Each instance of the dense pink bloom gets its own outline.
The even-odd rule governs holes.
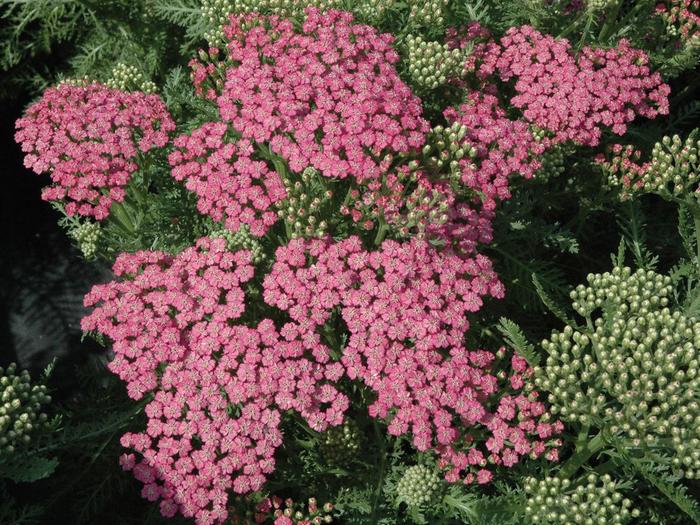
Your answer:
[[[270,272],[264,279],[264,291],[263,296],[266,303],[288,312],[291,318],[305,331],[311,331],[325,323],[330,317],[331,311],[340,304],[350,287],[358,282],[359,276],[358,270],[366,265],[367,256],[358,237],[351,238],[335,243],[328,239],[305,240],[301,239],[293,240],[277,249],[275,262]]]
[[[467,133],[460,144],[467,149],[470,147],[476,150],[476,158],[466,157],[459,162],[462,183],[473,190],[481,201],[485,209],[493,210],[497,202],[510,198],[508,176],[518,173],[526,178],[531,178],[540,165],[536,158],[545,151],[545,144],[536,141],[525,122],[507,118],[504,110],[493,95],[469,91],[466,96],[466,102],[457,108],[449,108],[443,112],[449,125],[456,122],[467,127]]]
[[[177,149],[169,155],[173,178],[179,181],[185,181],[185,186],[199,196],[198,208],[201,213],[209,215],[216,221],[223,221],[228,229],[235,232],[245,223],[253,235],[262,236],[278,219],[273,205],[286,197],[286,192],[280,176],[276,171],[270,170],[265,162],[255,157],[255,150],[249,139],[236,140],[227,139],[228,125],[224,123],[206,123],[188,135],[178,136],[173,143]]]
[[[380,161],[386,156],[422,147],[429,124],[422,118],[420,101],[400,79],[394,67],[400,56],[392,48],[392,35],[378,33],[370,26],[355,24],[349,13],[332,10],[322,13],[311,7],[300,30],[296,31],[291,21],[255,15],[232,16],[224,31],[229,41],[226,50],[229,60],[220,66],[225,79],[223,87],[206,91],[208,97],[216,96],[221,118],[232,125],[242,136],[258,143],[269,143],[271,151],[286,160],[293,171],[299,172],[308,166],[316,167],[324,176],[342,178],[352,176],[358,180],[378,178],[381,173]],[[192,61],[195,86],[201,93],[204,85],[215,77],[214,65]]]
[[[280,337],[271,320],[264,320],[255,328],[212,324],[208,325],[209,347],[197,346],[185,359],[166,368],[155,396],[145,409],[149,420],[145,432],[125,434],[121,444],[140,453],[143,458],[133,467],[136,477],[145,484],[145,497],[171,503],[185,516],[194,517],[197,524],[221,523],[227,516],[228,492],[247,493],[259,490],[275,466],[274,453],[283,440],[280,428],[281,410],[297,409],[316,431],[341,422],[349,401],[331,385],[342,373],[342,365],[328,365],[304,356],[308,352],[328,361],[328,350],[317,342],[293,337]]]
[[[43,200],[66,201],[65,211],[69,215],[79,214],[101,220],[108,216],[111,203],[124,201],[126,186],[130,177],[138,168],[137,160],[139,153],[144,153],[155,147],[163,147],[168,141],[168,133],[176,129],[164,103],[158,96],[141,93],[128,93],[95,83],[84,86],[61,85],[46,90],[41,99],[28,108],[24,117],[17,121],[15,138],[25,153],[25,166],[39,173],[49,172],[53,185],[45,188],[42,193]]]
[[[142,495],[149,500],[161,500],[161,512],[168,517],[179,511],[200,525],[223,522],[227,515],[228,491],[243,493],[259,490],[274,467],[274,451],[283,442],[279,427],[282,411],[295,410],[317,431],[342,422],[350,401],[334,386],[343,375],[343,365],[330,359],[330,351],[316,335],[289,322],[279,332],[271,320],[263,320],[254,328],[233,324],[244,312],[243,284],[253,277],[249,251],[228,252],[223,238],[204,238],[174,257],[154,251],[120,255],[114,266],[115,274],[123,279],[94,287],[85,300],[86,306],[99,305],[82,323],[83,330],[96,330],[112,339],[115,356],[109,368],[127,382],[130,397],[140,399],[148,391],[154,395],[146,406],[147,426],[144,432],[124,434],[121,444],[140,453],[140,461],[130,454],[123,456],[121,465],[144,484]]]
[[[115,357],[109,365],[110,369],[127,383],[130,397],[138,399],[157,386],[157,370],[162,365],[184,360],[191,349],[210,344],[209,334],[202,329],[209,324],[204,322],[207,317],[214,323],[222,324],[240,317],[244,310],[244,293],[241,285],[252,278],[253,272],[249,252],[244,251],[233,253],[226,251],[225,239],[202,238],[197,244],[174,257],[160,252],[141,251],[134,254],[120,254],[113,267],[116,276],[126,278],[96,286],[86,295],[85,306],[99,306],[80,323],[84,331],[95,330],[112,339]]]
[[[637,115],[653,118],[660,114],[667,114],[669,109],[668,97],[670,90],[658,73],[651,73],[648,65],[649,59],[643,51],[632,48],[626,40],[621,40],[616,48],[608,49],[585,48],[575,57],[568,41],[541,34],[532,27],[524,26],[508,30],[500,42],[500,48],[491,48],[479,70],[481,76],[495,74],[504,82],[514,78],[516,95],[509,101],[516,107],[522,109],[526,120],[553,133],[555,142],[570,141],[593,146],[598,144],[603,126],[611,128],[614,133],[624,134],[628,125]]]
[[[346,324],[349,334],[342,358],[348,377],[362,381],[374,391],[376,399],[368,408],[371,416],[389,420],[389,431],[395,435],[411,434],[414,446],[420,450],[434,449],[450,469],[448,479],[455,482],[465,471],[464,482],[475,481],[471,467],[482,469],[487,463],[511,466],[526,454],[538,456],[558,442],[542,440],[561,430],[561,426],[544,423],[544,406],[519,393],[530,370],[521,358],[514,357],[512,363],[514,374],[500,383],[492,369],[495,355],[485,351],[468,351],[463,348],[464,336],[469,326],[466,314],[479,310],[484,296],[502,297],[503,289],[492,270],[490,260],[480,255],[468,259],[440,252],[424,241],[416,240],[402,244],[386,240],[377,252],[365,252],[356,237],[336,243],[327,239],[310,241],[297,240],[277,250],[277,260],[264,282],[265,302],[287,311],[299,326],[314,331],[329,320],[336,311]],[[491,435],[484,443],[475,443],[473,433]],[[483,472],[477,478],[485,483],[491,475]],[[486,446],[485,452],[476,452],[475,446]],[[472,443],[465,451],[458,443]]]

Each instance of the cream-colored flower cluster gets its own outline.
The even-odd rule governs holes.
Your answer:
[[[108,87],[125,91],[141,91],[150,94],[156,91],[156,85],[151,81],[145,78],[142,72],[136,67],[132,65],[128,65],[120,62],[112,69],[111,76],[105,83]]]
[[[449,49],[446,44],[425,40],[419,36],[408,35],[406,43],[408,54],[408,70],[414,85],[419,88],[425,90],[434,89],[447,83],[449,79],[458,77],[463,69],[464,59],[464,53],[460,48]]]
[[[671,305],[673,290],[670,277],[643,270],[632,271],[626,267],[616,267],[612,272],[588,275],[588,286],[579,285],[571,294],[573,308],[585,319],[585,325],[578,327],[566,326],[563,331],[554,331],[549,339],[543,341],[542,346],[549,354],[544,365],[535,367],[535,385],[538,389],[548,391],[553,413],[567,421],[595,427],[605,424],[605,430],[622,439],[631,446],[659,448],[672,454],[673,468],[686,478],[700,477],[700,404],[697,397],[700,387],[698,371],[700,340],[700,323]]]
[[[46,385],[32,385],[29,372],[25,370],[18,372],[16,364],[12,363],[6,368],[0,367],[0,456],[7,454],[12,454],[21,446],[25,446],[31,441],[32,435],[46,426],[47,416],[42,410],[43,406],[51,401],[51,397],[47,393]]]
[[[440,492],[443,483],[439,474],[435,469],[424,465],[415,465],[407,469],[398,483],[396,489],[399,499],[410,506],[419,507],[431,503]]]
[[[525,490],[529,497],[524,511],[532,524],[578,525],[622,525],[629,522],[631,518],[639,515],[639,511],[631,508],[632,502],[623,496],[609,475],[600,476],[594,472],[582,479],[573,482],[567,478],[553,477],[549,476],[543,479],[527,478],[525,482]]]

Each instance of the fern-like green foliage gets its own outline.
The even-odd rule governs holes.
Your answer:
[[[6,0],[0,4],[0,17],[4,22],[0,27],[0,71],[6,79],[1,88],[0,97],[10,97],[27,88],[43,89],[62,77],[85,77],[105,81],[116,63],[120,62],[137,67],[149,78],[156,79],[182,59],[173,44],[180,40],[178,28],[166,18],[161,18],[150,0],[134,2],[130,0]]]
[[[509,319],[502,317],[499,321],[497,328],[502,335],[505,343],[517,353],[526,359],[530,366],[536,366],[540,361],[540,357],[536,352],[535,347],[529,341],[518,325]]]
[[[636,457],[631,454],[624,444],[611,436],[608,441],[614,451],[609,454],[617,459],[619,464],[642,477],[668,499],[676,508],[682,512],[689,523],[700,524],[700,506],[694,496],[690,494],[688,488],[680,483],[677,477],[669,473],[664,469],[660,467],[658,461],[648,456]]]

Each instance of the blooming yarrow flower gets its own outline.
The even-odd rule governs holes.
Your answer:
[[[531,178],[540,165],[536,158],[547,149],[544,143],[536,141],[526,123],[522,121],[508,119],[496,96],[472,91],[466,94],[466,102],[457,108],[449,108],[443,113],[451,126],[458,124],[464,132],[458,143],[460,148],[472,153],[458,161],[459,170],[456,174],[459,178],[460,182],[473,190],[485,209],[492,210],[498,201],[508,199],[510,195],[508,177],[516,172],[526,178]]]
[[[185,516],[194,517],[197,524],[221,523],[226,518],[228,492],[246,493],[259,490],[274,467],[274,451],[283,442],[279,427],[282,411],[295,410],[318,432],[342,423],[350,400],[333,386],[344,373],[343,365],[330,359],[330,350],[313,334],[289,322],[280,332],[268,318],[253,328],[232,324],[245,311],[242,285],[253,277],[250,251],[228,252],[225,239],[206,237],[174,257],[156,251],[120,255],[113,268],[120,280],[97,286],[85,297],[86,306],[99,305],[82,323],[83,330],[95,330],[112,339],[115,356],[108,367],[127,382],[130,397],[140,399],[148,392],[154,392],[144,411],[148,421],[144,432],[124,434],[121,444],[139,453],[141,460],[126,454],[121,464],[145,485],[141,495],[152,501],[160,499],[162,514],[169,517],[178,510]]]
[[[553,133],[555,142],[571,141],[594,146],[598,144],[603,126],[610,127],[615,134],[624,134],[628,124],[638,115],[653,118],[660,114],[669,114],[669,86],[663,83],[660,74],[650,72],[648,56],[642,51],[630,47],[629,42],[623,39],[616,48],[608,49],[583,48],[578,56],[573,55],[569,41],[544,35],[528,25],[509,29],[500,41],[500,47],[493,47],[478,71],[483,76],[495,74],[503,81],[515,79],[516,96],[511,99],[511,103],[522,110],[526,120]]]
[[[38,173],[49,172],[53,185],[45,188],[42,193],[43,200],[66,201],[65,211],[69,215],[94,216],[98,221],[107,217],[112,203],[124,201],[126,186],[130,177],[138,169],[137,156],[156,147],[163,147],[168,141],[168,134],[176,128],[164,103],[157,95],[149,95],[140,92],[128,93],[96,83],[85,85],[62,84],[45,91],[41,99],[29,107],[25,115],[17,121],[15,139],[20,144],[25,155],[25,166]]]
[[[220,63],[225,80],[223,86],[205,88],[205,84],[217,74],[214,64],[203,64],[195,60],[191,63],[196,89],[210,98],[216,98],[221,118],[232,125],[244,137],[259,143],[269,143],[271,151],[286,160],[293,171],[298,172],[311,165],[325,176],[341,178],[352,176],[359,180],[377,178],[381,172],[380,163],[386,156],[406,152],[422,146],[428,125],[421,115],[421,102],[399,78],[394,66],[399,57],[392,47],[392,37],[365,25],[353,24],[352,14],[333,10],[322,13],[310,7],[300,30],[295,30],[293,22],[273,16],[246,15],[232,16],[226,28],[228,62]]]
[[[250,252],[244,251],[233,253],[226,251],[226,241],[222,238],[202,238],[193,246],[174,257],[165,253],[144,251],[118,256],[113,268],[115,275],[124,279],[95,286],[85,297],[85,306],[98,306],[93,312],[82,320],[82,330],[96,330],[113,340],[114,358],[109,365],[110,369],[127,383],[131,398],[138,399],[157,386],[157,370],[159,366],[183,360],[193,348],[205,349],[210,343],[215,350],[217,344],[206,330],[205,318],[220,323],[239,318],[244,310],[244,295],[241,285],[252,278],[253,268],[250,262]]]
[[[236,232],[245,224],[254,236],[262,236],[278,218],[273,205],[284,199],[287,194],[279,174],[269,169],[265,162],[254,158],[254,149],[249,140],[230,141],[226,137],[229,125],[223,123],[206,123],[188,135],[176,137],[174,144],[177,149],[170,154],[169,159],[172,169],[172,176],[179,181],[185,181],[185,186],[199,196],[198,208],[201,213],[209,215],[216,221],[223,221],[228,230]]]
[[[334,244],[329,238],[308,240],[298,239],[290,241],[286,246],[279,247],[276,252],[276,260],[270,272],[264,279],[264,300],[269,304],[289,312],[291,318],[308,331],[322,325],[329,319],[331,310],[340,304],[343,296],[358,279],[358,270],[366,265],[367,256],[358,237],[352,237]]]
[[[208,335],[216,340],[215,347],[198,345],[182,360],[167,367],[160,378],[159,388],[145,410],[149,418],[146,432],[124,434],[121,444],[141,454],[142,459],[136,462],[132,455],[125,455],[121,464],[144,483],[143,496],[150,500],[163,499],[168,513],[174,507],[187,517],[194,517],[197,524],[220,523],[227,517],[228,492],[245,493],[259,490],[275,466],[274,453],[283,441],[280,429],[281,411],[298,410],[312,428],[320,431],[332,424],[340,424],[349,403],[347,397],[336,390],[329,381],[336,380],[343,370],[324,365],[329,350],[319,343],[292,337],[280,337],[271,320],[264,320],[255,328],[212,322],[207,325]],[[320,359],[304,357],[307,353]]]
[[[368,407],[371,416],[388,420],[391,434],[412,434],[414,446],[421,450],[436,449],[446,467],[451,465],[449,480],[455,481],[473,465],[482,470],[488,456],[490,463],[512,466],[524,455],[539,456],[553,444],[541,441],[562,429],[545,422],[543,404],[519,394],[530,371],[522,358],[513,358],[513,374],[501,385],[490,369],[496,357],[491,352],[466,350],[462,347],[464,335],[469,326],[466,314],[480,309],[484,295],[502,297],[503,289],[492,270],[490,261],[481,255],[468,259],[439,252],[425,241],[415,240],[403,244],[386,240],[377,252],[365,252],[357,238],[352,237],[336,244],[329,240],[295,241],[278,249],[276,263],[264,282],[266,302],[284,310],[301,326],[314,330],[327,322],[336,310],[345,322],[350,334],[341,360],[350,379],[360,379],[375,392],[376,400]],[[455,445],[463,438],[472,441],[470,430],[478,425],[492,435],[483,454],[467,453]],[[491,475],[485,472],[478,475],[479,482],[487,482]],[[464,478],[468,483],[477,480],[475,474],[469,472]],[[510,396],[503,396],[504,392],[515,392]]]

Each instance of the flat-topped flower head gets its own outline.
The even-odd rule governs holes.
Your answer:
[[[223,522],[227,516],[227,499],[230,491],[243,494],[259,490],[275,466],[274,453],[283,441],[279,425],[284,413],[295,410],[311,428],[319,432],[342,423],[350,400],[335,387],[345,371],[341,363],[331,360],[331,351],[314,334],[292,322],[277,328],[272,320],[266,318],[252,328],[239,323],[244,311],[244,285],[254,277],[250,251],[228,252],[225,237],[206,237],[176,256],[145,251],[119,256],[113,270],[119,279],[96,287],[85,298],[85,305],[98,307],[82,321],[83,330],[94,330],[112,339],[115,356],[108,367],[127,383],[129,396],[138,400],[151,393],[145,409],[147,424],[145,431],[123,435],[122,444],[139,453],[139,457],[127,453],[122,464],[144,483],[142,495],[152,501],[161,500],[161,512],[167,517],[179,512],[202,525]]]
[[[343,374],[342,365],[328,363],[328,349],[308,338],[299,338],[293,330],[284,329],[279,333],[271,320],[265,319],[255,328],[211,322],[201,329],[207,332],[207,343],[198,345],[186,358],[166,368],[159,380],[159,388],[145,410],[148,420],[145,432],[124,434],[121,444],[140,455],[124,454],[121,465],[143,483],[142,496],[152,501],[160,500],[161,514],[172,517],[177,512],[193,518],[198,525],[221,523],[228,517],[229,493],[246,494],[260,490],[275,467],[275,450],[284,442],[280,427],[283,411],[297,410],[312,428],[319,431],[341,423],[350,401],[332,385]]]
[[[230,123],[243,137],[259,143],[268,143],[272,152],[286,160],[292,171],[299,173],[310,165],[326,177],[366,179],[379,178],[381,159],[421,147],[429,125],[421,116],[421,102],[400,79],[394,67],[399,58],[392,46],[393,36],[379,33],[371,27],[353,23],[352,14],[333,10],[322,12],[310,7],[300,28],[296,29],[290,20],[254,15],[233,15],[224,30],[227,41],[225,49],[226,61],[219,64],[219,71],[224,80],[217,85],[213,80],[217,68],[213,65],[192,61],[196,89],[207,96],[216,99],[222,120]]]
[[[542,342],[542,346],[549,354],[545,363],[535,369],[535,386],[548,392],[552,410],[567,422],[596,426],[630,446],[659,450],[671,455],[671,466],[680,475],[687,478],[700,478],[700,459],[690,452],[700,446],[700,431],[696,423],[700,414],[697,393],[700,383],[697,372],[700,324],[672,303],[673,289],[670,277],[648,270],[633,271],[626,267],[617,266],[610,272],[589,275],[587,285],[579,285],[571,294],[573,309],[586,319],[586,327],[567,326]]]
[[[84,300],[86,306],[97,306],[93,312],[82,320],[81,325],[84,331],[95,330],[113,340],[114,358],[108,367],[127,383],[129,394],[135,400],[157,387],[157,373],[159,366],[183,360],[197,346],[210,344],[210,336],[201,328],[208,323],[225,323],[240,317],[244,310],[244,294],[242,286],[254,276],[250,252],[244,251],[233,253],[226,250],[226,241],[222,238],[202,238],[193,246],[174,256],[159,252],[143,251],[118,256],[113,268],[115,275],[121,279],[95,286]]]
[[[278,249],[276,262],[264,282],[266,302],[288,312],[298,325],[314,333],[334,315],[340,316],[347,326],[348,338],[341,358],[347,377],[361,381],[373,390],[375,398],[369,407],[370,416],[387,420],[389,432],[395,435],[409,434],[416,449],[437,451],[449,481],[488,483],[492,475],[485,467],[487,463],[511,467],[522,455],[556,457],[557,441],[550,438],[562,428],[560,423],[548,421],[544,406],[533,392],[529,397],[521,392],[531,371],[522,358],[514,356],[510,365],[514,371],[501,381],[496,375],[497,356],[487,351],[467,351],[462,344],[469,325],[466,315],[480,310],[484,296],[502,297],[503,289],[486,257],[478,255],[470,259],[439,252],[427,242],[415,239],[410,242],[385,241],[377,252],[366,252],[357,237],[335,243],[329,239],[292,241],[289,245]],[[472,432],[476,427],[491,437],[475,444]],[[466,453],[459,444],[465,441],[475,450]]]
[[[569,41],[542,34],[530,26],[510,28],[500,42],[500,46],[491,48],[479,70],[481,76],[496,74],[503,82],[514,78],[516,95],[509,101],[517,108],[521,109],[526,120],[553,133],[553,140],[557,142],[569,141],[594,146],[599,143],[603,127],[611,128],[612,132],[621,135],[625,133],[628,124],[638,116],[651,118],[668,113],[670,87],[662,82],[660,74],[650,72],[648,56],[642,51],[631,47],[628,41],[621,40],[617,47],[609,49],[584,47],[578,55],[573,54]]]
[[[64,202],[67,215],[91,216],[100,221],[107,217],[112,203],[123,201],[126,195],[125,188],[132,174],[138,170],[138,156],[152,149],[165,146],[175,125],[160,97],[139,92],[128,93],[96,83],[78,85],[64,84],[46,90],[41,99],[29,107],[24,116],[17,121],[15,138],[25,154],[25,166],[40,174],[49,173],[53,185],[44,188],[42,195],[43,200]]]

